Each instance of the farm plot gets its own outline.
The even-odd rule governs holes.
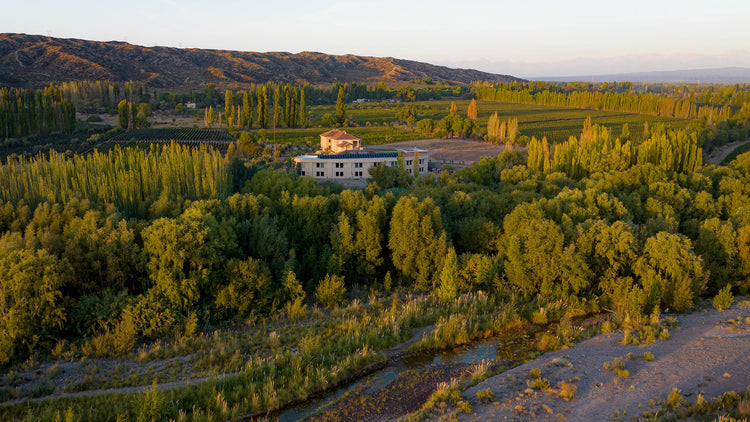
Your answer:
[[[210,146],[222,152],[226,151],[230,143],[234,142],[234,138],[224,129],[205,129],[183,128],[146,128],[144,129],[132,129],[118,134],[106,141],[113,143],[129,145],[176,142],[183,145],[196,146],[205,145]]]

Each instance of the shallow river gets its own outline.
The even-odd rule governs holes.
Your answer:
[[[278,418],[282,422],[297,421],[314,415],[317,411],[326,407],[337,401],[348,392],[358,390],[359,394],[368,394],[376,392],[386,387],[401,373],[408,370],[420,370],[443,364],[455,364],[478,363],[484,360],[494,360],[498,363],[525,358],[528,353],[535,350],[536,337],[542,331],[538,330],[479,340],[472,344],[448,350],[431,350],[389,362],[385,367],[357,380],[273,415],[272,419]]]

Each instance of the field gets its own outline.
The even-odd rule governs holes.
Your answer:
[[[374,146],[370,149],[381,150],[390,150],[415,147],[429,151],[431,165],[435,164],[438,168],[442,168],[444,164],[449,164],[456,169],[461,168],[464,164],[479,161],[481,157],[488,156],[496,156],[504,151],[505,145],[473,140],[461,139],[430,139],[424,140],[407,141]]]
[[[643,126],[646,121],[650,127],[660,123],[676,128],[684,128],[689,124],[689,120],[617,112],[525,104],[505,103],[490,101],[478,101],[478,122],[481,127],[486,127],[488,117],[497,111],[499,117],[506,118],[518,117],[519,129],[523,135],[541,137],[546,136],[551,143],[565,142],[570,136],[579,136],[584,120],[590,116],[593,123],[602,125],[612,130],[613,136],[619,136],[623,124],[628,123],[632,141],[640,142],[643,134]],[[359,136],[363,133],[368,134],[375,130],[371,139],[364,138],[366,144],[385,143],[387,141],[373,142],[384,128],[377,127],[394,121],[397,110],[402,107],[411,107],[416,109],[417,119],[429,118],[437,121],[449,113],[451,101],[447,100],[408,103],[400,103],[348,105],[346,113],[348,119],[361,127],[347,130]],[[335,114],[335,106],[318,106],[312,108],[311,113],[314,120],[326,113]],[[457,100],[458,114],[465,115],[469,100]],[[405,140],[418,139],[417,135],[408,139],[400,139],[389,133],[393,142]]]

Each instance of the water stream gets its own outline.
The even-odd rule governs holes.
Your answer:
[[[403,372],[409,370],[420,370],[442,364],[478,363],[484,360],[495,360],[499,362],[514,360],[526,357],[528,353],[535,350],[536,337],[543,330],[527,331],[487,339],[483,339],[471,344],[448,350],[430,350],[389,362],[386,366],[364,377],[302,403],[289,408],[273,416],[283,422],[289,422],[304,419],[313,415],[320,409],[324,408],[337,401],[348,392],[356,390],[361,394],[367,394],[376,392],[386,387]]]

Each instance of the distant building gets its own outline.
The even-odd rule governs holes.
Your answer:
[[[185,105],[186,109],[196,109],[196,103],[192,102],[186,102]]]
[[[332,130],[321,135],[321,150],[318,154],[298,156],[294,159],[302,176],[310,176],[316,179],[363,179],[370,178],[368,169],[381,163],[386,166],[392,167],[398,165],[398,156],[400,152],[403,157],[405,170],[410,173],[414,172],[415,164],[421,174],[429,171],[429,155],[427,151],[415,148],[403,149],[392,152],[376,152],[363,150],[360,146],[361,139],[344,131]]]

